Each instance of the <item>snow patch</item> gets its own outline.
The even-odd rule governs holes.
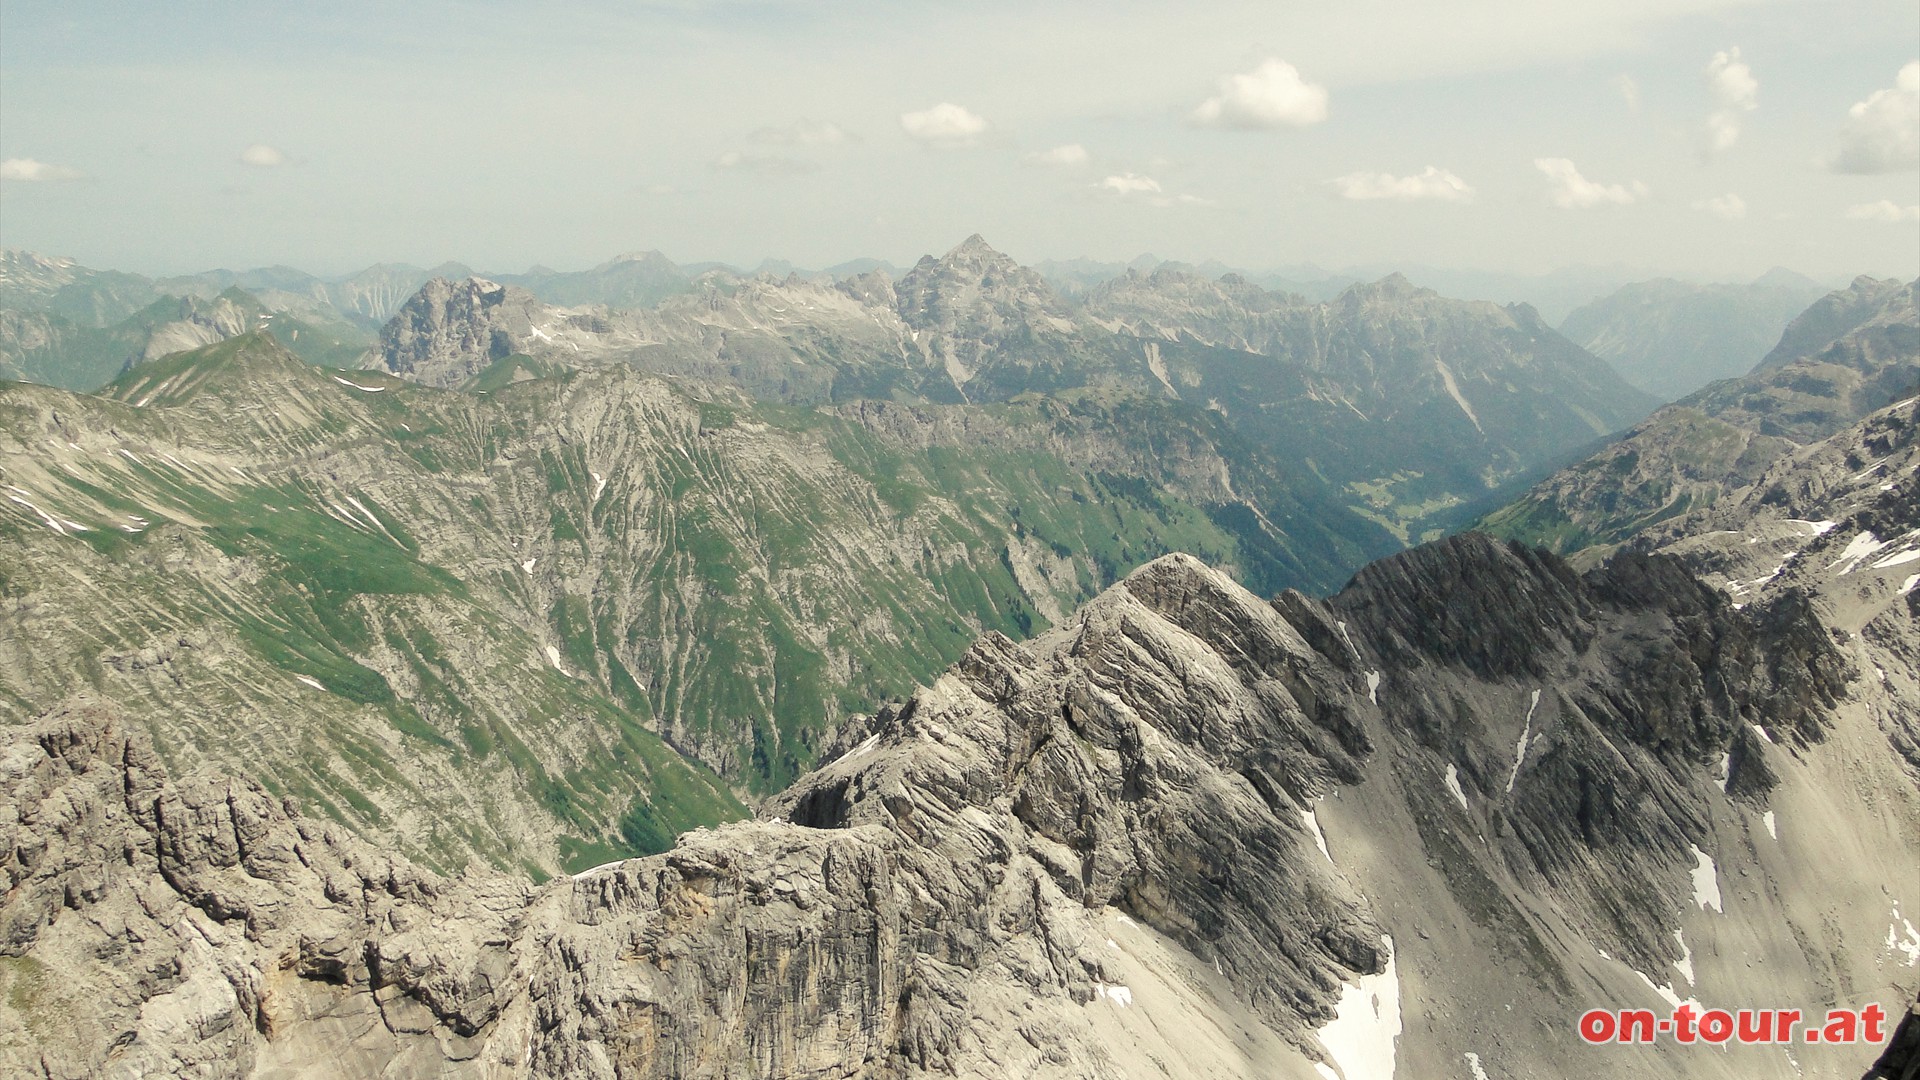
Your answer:
[[[1776,816],[1774,810],[1769,810],[1763,813],[1762,818],[1763,824],[1771,838],[1777,841],[1778,837],[1777,830]]]
[[[1685,939],[1682,931],[1676,930],[1674,936],[1681,949],[1683,954],[1680,960],[1676,961],[1673,965],[1686,980],[1690,987],[1696,987],[1697,983],[1692,958],[1692,952]]]
[[[1471,1052],[1465,1052],[1463,1056],[1471,1070],[1474,1080],[1490,1080],[1488,1073],[1484,1070],[1479,1054]]]
[[[1517,745],[1515,760],[1505,789],[1508,794],[1512,793],[1516,785],[1518,773],[1523,763],[1531,736],[1531,720],[1540,699],[1540,690],[1536,688],[1532,691],[1522,735]]]
[[[1350,651],[1357,658],[1359,654],[1357,648],[1348,632],[1346,622],[1339,620],[1336,624],[1338,630]]]
[[[1671,984],[1664,985],[1656,984],[1644,973],[1635,971],[1645,984],[1673,1008],[1677,1009],[1682,1005],[1691,1003],[1696,1006],[1700,1003],[1693,999],[1682,999],[1674,991]]]
[[[1133,1004],[1133,994],[1129,986],[1114,984],[1106,984],[1097,982],[1094,984],[1097,996],[1104,996],[1117,1007],[1125,1008]]]
[[[1704,910],[1710,909],[1717,913],[1724,914],[1721,891],[1718,884],[1716,867],[1713,859],[1695,845],[1690,845],[1690,850],[1696,860],[1696,865],[1692,871],[1694,903]]]
[[[1731,778],[1731,757],[1730,752],[1723,752],[1720,758],[1718,768],[1719,772],[1718,785],[1724,794],[1727,793]]]
[[[1787,519],[1789,524],[1799,525],[1806,528],[1810,535],[1816,536],[1823,535],[1837,526],[1837,522],[1829,520],[1816,521],[1800,519]]]
[[[1906,578],[1899,590],[1899,595],[1904,596],[1914,591],[1915,587],[1920,585],[1920,573]]]
[[[385,391],[386,387],[382,386],[375,386],[371,387],[360,385],[349,380],[333,375],[334,381],[343,385],[365,392],[374,393]]]
[[[605,488],[607,482],[601,475],[596,472],[589,472],[596,484],[591,500],[597,502]]]
[[[1336,1007],[1336,1018],[1318,1031],[1319,1038],[1344,1080],[1373,1080],[1394,1076],[1397,1044],[1402,1028],[1395,958],[1391,936],[1381,938],[1387,955],[1384,970],[1376,975],[1361,975],[1357,983],[1346,983]],[[1322,1075],[1332,1075],[1321,1065]]]
[[[1464,811],[1471,812],[1467,797],[1459,781],[1457,766],[1449,762],[1445,775],[1444,783],[1450,793],[1461,806]]]
[[[48,527],[57,533],[64,535],[66,530],[62,526],[59,521],[33,503],[17,494],[8,496],[10,500],[27,508],[40,517]],[[14,491],[20,491],[16,487]]]
[[[1920,560],[1920,549],[1910,549],[1879,560],[1870,565],[1875,569],[1888,568]]]
[[[1838,566],[1837,576],[1844,576],[1857,568],[1858,564],[1885,547],[1886,543],[1878,540],[1870,530],[1863,530],[1854,537],[1842,551],[1838,557],[1828,564],[1827,570],[1835,570]]]
[[[545,648],[545,652],[550,664],[555,670],[565,674],[565,671],[562,665],[560,653],[556,647],[548,644]]]
[[[1753,731],[1761,741],[1772,745],[1773,741],[1763,726],[1756,724],[1751,725]]]
[[[577,881],[620,866],[626,860],[617,860],[615,861],[601,864],[571,875],[572,879]]]
[[[537,557],[526,559],[520,564],[523,572],[532,573],[537,562]]]
[[[1311,809],[1301,810],[1302,821],[1312,834],[1318,848],[1327,859],[1329,863],[1333,862],[1324,834],[1318,823],[1316,813]]]
[[[879,735],[876,733],[869,736],[859,744],[845,756],[845,760],[853,760],[861,757],[873,751],[879,743]]]
[[[1889,950],[1903,954],[1906,958],[1906,966],[1912,967],[1920,964],[1920,930],[1916,930],[1915,926],[1901,915],[1899,904],[1895,902],[1892,909],[1887,943]],[[1899,932],[1904,930],[1904,936]]]
[[[1366,678],[1370,703],[1377,705],[1377,691],[1381,681],[1381,674],[1376,670],[1366,672]]]
[[[325,691],[325,687],[317,680],[304,674],[295,676],[296,680],[314,689],[318,690]]]

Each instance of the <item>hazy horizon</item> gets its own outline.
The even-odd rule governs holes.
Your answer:
[[[905,266],[977,232],[1021,262],[1158,258],[1265,272],[1311,262],[1335,274],[1395,268],[1532,276],[1560,272],[1747,282],[1778,266],[1824,281],[1920,273],[1920,10],[1909,3],[1632,2],[1601,8],[1482,0],[1445,12],[1374,2],[1321,11],[1215,1],[1170,12],[1151,5],[847,5],[701,0],[530,13],[503,4],[339,5],[324,12],[25,1],[0,11],[0,244],[153,276],[285,265],[333,278],[382,262],[582,270],[623,251],[660,250],[677,263],[833,265],[865,257]]]

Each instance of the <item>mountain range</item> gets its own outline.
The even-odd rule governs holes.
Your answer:
[[[144,295],[124,277],[10,253],[0,297],[11,352],[50,370],[85,352],[110,380],[90,391],[0,383],[0,837],[0,1062],[32,1074],[707,1076],[1522,1076],[1787,1077],[1857,1075],[1866,1046],[1586,1048],[1571,1021],[1588,1007],[1888,1005],[1913,999],[1920,858],[1920,498],[1920,285],[1865,279],[1811,303],[1756,368],[1639,419],[1657,403],[1526,306],[1451,300],[1394,275],[1316,299],[1159,262],[1070,290],[973,238],[902,273],[745,275],[628,256],[584,275],[398,271],[336,295],[394,306],[375,335],[295,270],[202,276],[210,295]]]
[[[594,867],[541,885],[489,871],[445,878],[305,817],[258,783],[213,775],[181,780],[117,707],[79,698],[8,732],[7,997],[0,1047],[13,1067],[34,1072],[616,1076],[924,1075],[1373,1077],[1562,1075],[1569,1060],[1594,1077],[1776,1078],[1854,1075],[1878,1048],[1856,1045],[1586,1047],[1572,1022],[1586,1008],[1901,1004],[1920,953],[1907,904],[1920,886],[1920,758],[1910,703],[1920,691],[1915,613],[1917,400],[1903,400],[1779,463],[1761,495],[1583,574],[1550,553],[1469,534],[1375,562],[1327,600],[1286,592],[1266,602],[1187,555],[1153,560],[1025,644],[991,632],[912,697],[841,726],[814,770],[742,823],[694,832],[665,854]],[[1703,558],[1799,532],[1793,567],[1730,592],[1697,577]]]

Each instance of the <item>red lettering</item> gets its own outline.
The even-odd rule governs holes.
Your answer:
[[[1712,1009],[1701,1015],[1699,1028],[1701,1038],[1711,1044],[1721,1044],[1727,1042],[1733,1035],[1735,1025],[1733,1015],[1724,1009]]]
[[[1780,1010],[1775,1013],[1775,1042],[1791,1042],[1794,1027],[1804,1016],[1800,1010]]]
[[[1829,1011],[1827,1020],[1821,1041],[1829,1043],[1852,1043],[1859,1040],[1859,1017],[1850,1010],[1837,1009]]]
[[[1872,1045],[1879,1045],[1887,1040],[1884,1024],[1887,1016],[1881,1006],[1875,1003],[1863,1008],[1862,1015],[1866,1028],[1864,1036],[1865,1041]]]
[[[1623,1043],[1654,1043],[1656,1038],[1655,1014],[1649,1010],[1624,1010],[1620,1013],[1617,1041]]]
[[[1613,1013],[1603,1009],[1594,1009],[1583,1014],[1579,1022],[1579,1033],[1586,1042],[1594,1044],[1606,1043],[1613,1040],[1617,1027]]]
[[[1693,1009],[1690,1005],[1684,1004],[1675,1009],[1673,1016],[1675,1025],[1676,1040],[1683,1045],[1689,1045],[1695,1042],[1697,1037],[1695,1026],[1695,1014]]]

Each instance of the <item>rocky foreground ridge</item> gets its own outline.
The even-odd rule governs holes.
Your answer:
[[[1580,1045],[1572,1021],[1587,1006],[1884,1004],[1894,1016],[1913,995],[1920,944],[1909,920],[1920,897],[1920,767],[1894,751],[1884,720],[1917,700],[1912,590],[1887,566],[1840,583],[1855,600],[1844,612],[1819,588],[1760,588],[1736,604],[1671,556],[1630,552],[1583,576],[1547,553],[1469,534],[1382,560],[1326,602],[1288,593],[1268,603],[1185,555],[1155,560],[1025,645],[991,634],[910,701],[845,727],[826,764],[762,808],[760,820],[691,833],[667,854],[606,865],[538,887],[489,871],[442,879],[319,825],[244,780],[175,782],[111,708],[77,704],[6,734],[0,853],[9,884],[0,915],[0,1063],[31,1075],[474,1076],[1454,1076],[1857,1077],[1875,1048],[1595,1049]]]

